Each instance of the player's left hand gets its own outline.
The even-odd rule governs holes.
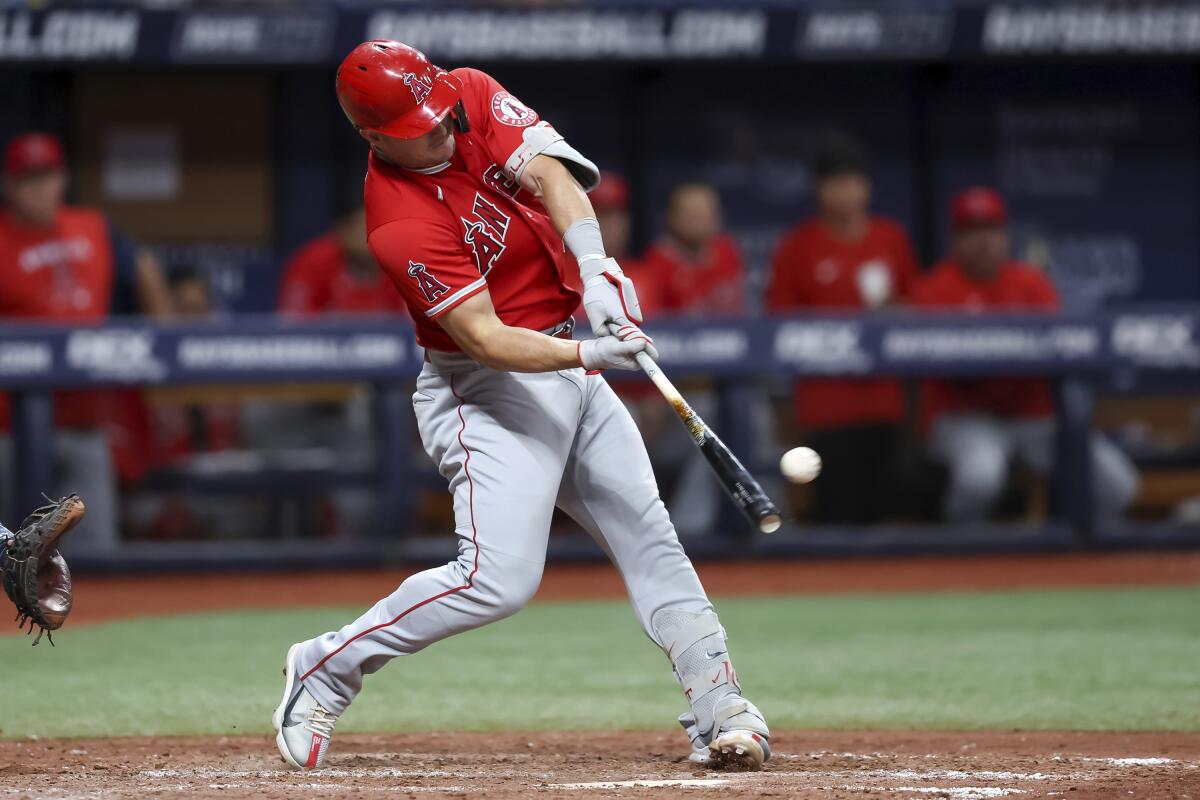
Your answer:
[[[639,336],[644,336],[640,329],[642,318],[640,307],[633,282],[623,273],[615,259],[607,258],[594,264],[584,282],[584,308],[594,334],[598,337],[609,336],[614,328],[618,329],[635,328]],[[646,349],[651,357],[657,359],[658,354],[652,345]]]

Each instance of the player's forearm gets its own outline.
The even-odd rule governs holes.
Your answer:
[[[533,160],[522,175],[522,186],[530,191],[541,201],[560,236],[577,222],[588,217],[595,217],[595,213],[585,191],[576,179],[562,162],[553,157],[542,155]]]
[[[489,368],[502,371],[531,373],[554,371],[579,367],[578,343],[572,340],[554,338],[528,329],[512,327],[501,324],[489,330],[454,337],[459,346],[474,360]]]

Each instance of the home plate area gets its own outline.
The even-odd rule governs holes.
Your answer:
[[[131,798],[176,796],[233,798],[368,797],[606,798],[619,797],[933,798],[972,800],[991,798],[1200,798],[1200,733],[861,732],[784,731],[774,735],[775,756],[761,773],[728,774],[705,770],[682,759],[680,736],[654,732],[543,732],[339,735],[324,770],[305,774],[284,769],[267,737],[162,738],[0,741],[0,798]]]

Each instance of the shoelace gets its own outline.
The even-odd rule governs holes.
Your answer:
[[[309,727],[314,732],[322,735],[327,739],[331,739],[333,730],[337,717],[318,705],[314,705],[308,720]]]

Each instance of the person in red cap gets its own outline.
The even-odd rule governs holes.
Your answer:
[[[898,222],[869,212],[872,190],[865,154],[854,141],[837,136],[824,144],[813,161],[817,215],[785,233],[773,257],[764,306],[772,313],[834,312],[867,313],[896,305],[906,297],[916,273],[916,260],[907,233]],[[795,419],[805,442],[821,453],[826,467],[820,479],[812,484],[813,520],[826,524],[870,524],[880,522],[894,509],[905,402],[900,382],[884,378],[807,378],[796,382]]]
[[[85,325],[97,322],[114,313],[144,312],[158,317],[170,314],[170,293],[154,256],[118,232],[99,210],[64,205],[68,176],[63,150],[57,138],[45,133],[28,133],[9,140],[3,154],[3,190],[5,205],[0,212],[0,319],[45,320]],[[89,511],[69,543],[72,548],[95,551],[113,547],[117,540],[116,482],[105,430],[115,396],[97,392],[62,391],[55,397],[57,471],[62,487],[58,494],[76,492],[85,497]],[[0,397],[0,432],[9,428],[7,397]],[[6,436],[0,436],[0,453],[9,449]]]
[[[950,480],[943,502],[944,518],[958,523],[984,520],[1005,486],[1011,459],[1018,458],[1028,470],[1045,475],[1052,469],[1054,446],[1053,400],[1049,383],[1042,378],[1005,378],[989,379],[933,380],[922,382],[922,416],[931,454],[947,466]],[[1004,199],[994,188],[978,186],[961,191],[951,205],[952,239],[950,256],[918,281],[912,293],[911,304],[920,308],[979,312],[1000,311],[1031,311],[1053,313],[1059,310],[1059,297],[1053,285],[1041,269],[1011,258]],[[1097,432],[1091,439],[1097,517],[1110,517],[1123,511],[1136,497],[1139,481],[1135,467],[1118,448]]]
[[[620,571],[643,629],[665,652],[691,708],[679,720],[692,745],[691,759],[715,768],[758,769],[770,754],[766,721],[741,691],[720,624],[658,494],[648,455],[631,417],[602,376],[600,369],[638,370],[638,359],[658,355],[643,331],[636,290],[606,245],[588,194],[599,183],[598,169],[555,129],[490,76],[472,68],[444,71],[401,42],[372,40],[357,47],[337,70],[337,97],[352,125],[371,146],[365,189],[367,245],[405,299],[426,358],[412,402],[422,444],[447,480],[454,498],[460,556],[446,565],[411,576],[363,615],[342,628],[293,645],[286,656],[284,692],[273,718],[279,752],[290,766],[308,770],[322,766],[337,719],[360,692],[365,678],[398,656],[411,655],[442,639],[514,614],[535,594],[542,575],[551,520],[557,506],[597,539]],[[577,273],[592,337],[574,341],[569,334],[581,294],[570,287]]]

